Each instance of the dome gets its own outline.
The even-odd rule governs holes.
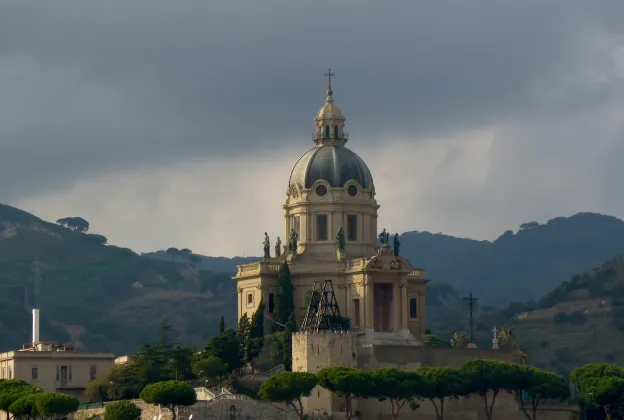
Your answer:
[[[373,184],[373,180],[369,169],[362,159],[355,153],[343,146],[327,145],[320,145],[309,151],[300,158],[293,169],[291,175],[289,185],[297,184],[305,188],[311,188],[312,184],[319,180],[325,180],[332,188],[342,188],[348,181],[352,180],[356,181],[365,189],[371,188]]]
[[[332,101],[327,101],[320,109],[317,114],[316,121],[335,120],[340,121],[344,121],[345,119],[342,114],[340,108]]]

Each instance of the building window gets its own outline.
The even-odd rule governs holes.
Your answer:
[[[294,216],[293,220],[293,224],[292,229],[298,234],[300,234],[300,216]]]
[[[248,305],[254,304],[253,303],[253,293],[248,293],[247,296],[247,301]]]
[[[60,367],[61,366],[57,365],[56,374],[56,380],[59,381],[60,379]]]
[[[268,304],[269,313],[273,313],[274,311],[274,295],[273,293],[269,293],[269,306]]]
[[[328,241],[328,214],[316,215],[316,237],[317,241]]]
[[[334,127],[334,138],[338,139],[339,137],[339,129],[337,125],[335,126]]]
[[[331,126],[327,125],[325,127],[325,138],[328,139],[329,139],[330,135],[330,127]]]
[[[327,193],[327,187],[324,185],[318,185],[316,189],[316,194],[320,197],[322,197],[326,195]]]
[[[352,315],[351,317],[353,321],[353,328],[358,329],[360,326],[360,300],[356,298],[357,299],[353,299],[352,304]]]
[[[347,240],[350,241],[357,241],[357,215],[347,215]]]
[[[8,378],[11,379],[12,379],[12,366],[9,366],[8,369],[8,374],[9,374]]]
[[[31,371],[31,379],[34,380],[38,380],[38,367],[36,366],[32,366]]]
[[[68,381],[72,382],[72,365],[69,365],[68,368]]]
[[[409,310],[410,318],[417,318],[418,316],[417,309],[417,298],[410,298],[409,305]]]
[[[3,367],[2,370],[2,379],[6,379],[6,367]]]
[[[97,373],[97,366],[95,365],[91,365],[90,368],[90,379],[91,381],[96,379]]]

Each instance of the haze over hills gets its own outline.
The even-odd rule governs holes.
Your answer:
[[[217,330],[219,317],[224,314],[227,325],[234,326],[236,315],[235,282],[230,278],[237,264],[255,261],[256,257],[227,259],[193,255],[193,260],[161,251],[140,256],[129,250],[105,244],[104,236],[77,232],[53,223],[49,223],[16,208],[0,205],[0,323],[0,336],[5,350],[17,347],[29,340],[30,320],[29,310],[36,305],[42,309],[42,339],[71,340],[84,348],[129,353],[135,351],[139,344],[153,338],[159,321],[166,315],[178,332],[182,343],[202,346]],[[599,265],[619,254],[624,254],[624,222],[614,217],[587,213],[582,213],[568,218],[556,218],[543,225],[526,224],[516,233],[509,231],[493,242],[472,240],[425,232],[408,232],[400,236],[402,253],[416,266],[426,268],[432,281],[428,289],[428,321],[432,329],[446,334],[467,327],[467,312],[461,295],[470,291],[483,298],[481,303],[502,307],[511,302],[537,299],[574,275]]]

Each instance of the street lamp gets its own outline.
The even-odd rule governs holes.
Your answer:
[[[113,381],[110,381],[109,384],[111,386],[113,394],[113,400],[115,403],[116,399],[116,392]]]

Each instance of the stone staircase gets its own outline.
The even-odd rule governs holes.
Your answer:
[[[259,373],[255,374],[251,374],[241,378],[243,380],[248,380],[246,379],[255,380],[259,380],[263,381],[274,375],[281,373],[285,371],[285,368],[283,364],[274,367],[266,371]]]

